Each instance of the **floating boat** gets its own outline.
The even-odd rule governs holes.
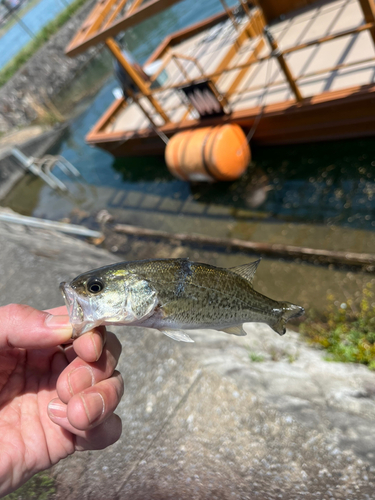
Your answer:
[[[144,79],[122,51],[114,36],[169,7],[179,0],[136,0],[129,6],[126,0],[100,0],[96,5],[66,50],[67,55],[73,56],[103,41],[134,84],[123,97],[117,98],[86,136],[87,143],[104,149],[116,156],[153,155],[166,153],[167,164],[174,174],[184,179],[230,179],[240,175],[250,158],[247,142],[273,145],[361,137],[375,135],[375,0],[240,0],[239,5],[229,9],[223,0],[224,11],[166,37],[142,68],[151,75],[148,81]],[[237,160],[236,173],[228,172],[217,163],[226,163]],[[195,152],[194,157],[186,161],[187,151],[191,151],[191,143]],[[234,142],[233,151],[226,150]]]

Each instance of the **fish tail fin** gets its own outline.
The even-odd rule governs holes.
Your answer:
[[[286,331],[285,325],[290,319],[298,317],[304,314],[304,308],[300,306],[287,302],[283,302],[280,304],[282,309],[282,314],[276,323],[272,327],[274,331],[280,335],[284,335]]]

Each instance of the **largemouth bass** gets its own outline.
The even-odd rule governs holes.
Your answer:
[[[225,269],[206,264],[192,262],[187,259],[160,259],[117,263],[81,274],[68,284],[64,282],[60,285],[69,313],[74,338],[100,325],[130,325],[158,329],[166,335],[178,341],[193,342],[185,330],[204,329],[213,329],[236,335],[246,335],[241,325],[248,322],[261,322],[267,324],[281,336],[285,333],[285,324],[290,319],[305,313],[302,307],[286,302],[275,301],[255,291],[252,285],[253,279],[260,260],[242,266]]]

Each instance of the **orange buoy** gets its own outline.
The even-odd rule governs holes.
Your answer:
[[[165,160],[169,170],[177,178],[188,181],[205,181],[212,182],[216,180],[225,181],[232,181],[241,176],[246,169],[251,158],[251,152],[245,135],[241,127],[235,124],[227,124],[220,126],[199,128],[178,133],[169,140],[165,152]]]

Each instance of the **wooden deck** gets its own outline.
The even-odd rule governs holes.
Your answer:
[[[154,94],[171,122],[165,125],[146,97],[140,95],[139,100],[160,130],[170,135],[181,129],[202,125],[196,111],[190,107],[176,88],[188,79],[192,80],[201,78],[199,65],[214,82],[219,92],[227,96],[231,114],[223,120],[236,122],[249,129],[263,106],[263,114],[253,140],[263,143],[281,143],[375,134],[375,46],[369,30],[360,28],[356,33],[345,33],[367,24],[358,0],[336,0],[328,3],[324,1],[286,15],[283,21],[271,24],[270,30],[286,60],[303,100],[298,103],[276,57],[270,58],[270,47],[262,35],[248,37],[250,18],[257,15],[256,9],[241,18],[236,28],[229,18],[176,44],[164,45],[160,51],[168,78],[162,88]],[[128,104],[120,98],[107,112],[87,137],[88,142],[99,145],[118,155],[145,152],[156,153],[155,148],[162,150],[164,146],[137,103]],[[138,151],[141,138],[148,140],[147,146],[144,141],[142,151]],[[329,39],[324,43],[316,44],[310,43],[321,38]],[[204,124],[218,121],[208,119]],[[186,58],[195,58],[198,64]]]

